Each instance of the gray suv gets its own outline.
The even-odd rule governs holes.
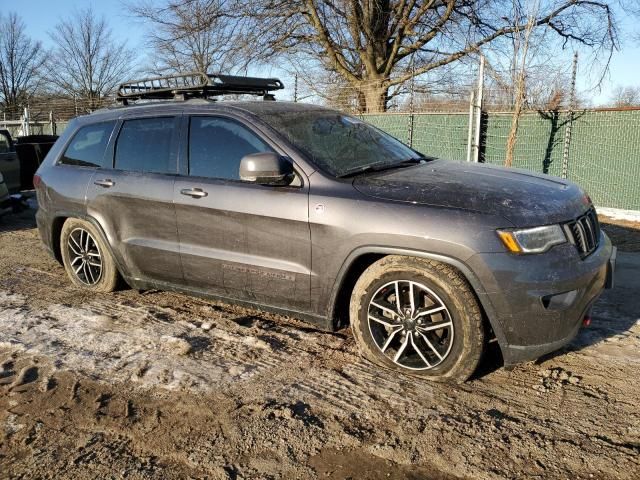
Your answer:
[[[133,288],[173,290],[215,298],[299,317],[329,331],[350,325],[361,354],[378,365],[430,379],[464,381],[475,371],[487,343],[497,338],[506,366],[532,359],[562,347],[574,337],[601,291],[612,284],[615,249],[600,228],[594,207],[585,192],[569,181],[524,171],[428,158],[357,118],[317,106],[266,101],[224,102],[199,99],[176,102],[158,102],[112,108],[73,120],[47,156],[34,179],[38,200],[37,224],[45,247],[64,265],[74,285],[97,292],[113,292],[121,278]]]

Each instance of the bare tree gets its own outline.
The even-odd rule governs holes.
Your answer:
[[[526,93],[527,69],[529,58],[531,36],[533,32],[535,19],[537,16],[537,10],[539,6],[538,0],[534,0],[531,11],[527,12],[528,21],[523,31],[519,29],[518,22],[514,22],[517,29],[512,36],[513,40],[512,74],[514,86],[514,96],[512,120],[506,146],[505,166],[512,167],[513,155],[516,143],[520,120],[526,99]],[[522,14],[521,10],[523,7],[519,0],[513,0],[515,18],[520,18]]]
[[[486,83],[485,102],[492,108],[515,110],[519,103],[521,109],[542,109],[549,103],[558,103],[558,88],[567,82],[567,74],[570,64],[565,56],[557,54],[563,49],[562,41],[552,35],[552,30],[547,28],[534,28],[534,22],[540,7],[540,0],[512,0],[511,21],[516,30],[511,34],[506,36],[503,41],[494,43],[482,50],[486,60],[486,69],[488,76]],[[524,28],[520,28],[523,19],[527,19]]]
[[[223,72],[227,73],[247,66],[243,51],[237,41],[239,29],[243,19],[234,12],[229,2],[224,0],[166,0],[159,6],[158,1],[144,0],[129,3],[128,7],[133,15],[150,25],[148,40],[153,66],[149,69],[156,73],[171,73],[183,71]]]
[[[7,110],[17,111],[25,104],[27,99],[36,89],[39,83],[39,70],[44,56],[41,43],[33,40],[27,36],[24,22],[15,13],[11,13],[6,17],[0,17],[0,93],[3,106]]]
[[[248,44],[260,45],[263,56],[285,53],[307,56],[310,60],[319,62],[327,69],[338,74],[353,87],[359,87],[363,92],[363,109],[369,112],[385,111],[387,105],[389,88],[405,82],[414,76],[426,74],[476,53],[483,47],[500,41],[519,30],[524,30],[529,20],[523,17],[515,25],[509,13],[510,3],[503,0],[426,0],[421,2],[409,0],[267,0],[251,3],[249,13],[255,22],[251,31],[255,33],[255,39]],[[547,28],[565,42],[576,42],[584,46],[611,51],[616,44],[616,26],[610,0],[541,0],[538,14],[532,21],[534,29]]]
[[[612,104],[617,107],[623,107],[640,106],[640,87],[624,86],[617,86],[612,93]]]
[[[60,91],[87,101],[90,109],[98,105],[102,98],[114,92],[118,84],[129,77],[135,72],[134,65],[135,53],[127,47],[125,41],[119,42],[115,40],[104,16],[98,18],[89,7],[88,9],[77,11],[70,17],[60,21],[50,35],[55,48],[47,61],[48,82]]]

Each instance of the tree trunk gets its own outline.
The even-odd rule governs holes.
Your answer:
[[[522,113],[522,102],[517,100],[514,110],[512,118],[512,123],[507,140],[505,161],[504,165],[507,167],[511,167],[513,162],[513,156],[517,139],[520,118]]]
[[[370,83],[362,88],[362,92],[365,104],[363,109],[365,113],[382,113],[386,111],[388,98],[388,89],[389,87],[381,83]]]

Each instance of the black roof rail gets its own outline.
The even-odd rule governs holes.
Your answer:
[[[126,82],[119,85],[117,92],[117,100],[126,105],[130,100],[153,99],[177,99],[184,100],[188,98],[205,98],[229,94],[244,94],[261,95],[266,100],[275,100],[274,96],[268,92],[285,88],[283,84],[278,78],[265,78],[249,77],[214,74],[209,74],[202,72],[189,72],[143,79]]]

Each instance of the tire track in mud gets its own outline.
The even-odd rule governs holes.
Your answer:
[[[95,300],[78,310],[59,305],[50,306],[45,316],[51,320],[80,317],[94,325],[75,334],[70,324],[65,329],[64,339],[67,343],[70,338],[83,338],[84,349],[98,334],[103,344],[123,344],[118,340],[109,341],[108,335],[116,332],[137,337],[142,347],[145,342],[141,339],[150,337],[148,328],[164,332],[164,336],[187,338],[194,332],[209,339],[206,353],[197,352],[198,362],[206,362],[207,369],[220,369],[218,376],[191,374],[195,379],[190,386],[183,382],[183,386],[196,389],[196,384],[231,382],[247,379],[265,372],[302,363],[313,363],[326,352],[326,347],[342,356],[340,364],[345,366],[337,371],[321,367],[315,375],[297,383],[295,387],[334,407],[356,412],[363,403],[382,398],[394,407],[408,407],[420,405],[433,394],[430,384],[424,384],[420,390],[406,389],[408,382],[399,380],[393,372],[381,371],[358,356],[353,345],[346,345],[343,339],[322,332],[286,331],[288,327],[267,322],[268,329],[261,329],[260,313],[250,327],[239,326],[232,319],[218,320],[224,324],[205,332],[199,327],[208,320],[191,314],[187,321],[173,308],[109,302]],[[154,362],[142,359],[144,351],[132,347],[129,355],[120,349],[112,353],[121,359],[114,365],[105,366],[105,373],[113,370],[134,372],[130,378],[137,382],[157,378],[159,383],[175,387],[175,382],[167,379],[159,380],[170,373],[148,366]],[[376,383],[376,394],[371,394],[371,383]],[[27,270],[29,278],[38,274],[32,270]],[[126,323],[118,323],[118,318],[127,318]],[[260,338],[271,338],[271,343]],[[152,344],[157,347],[157,337]],[[238,358],[252,360],[242,362]]]
[[[78,380],[73,374],[55,369],[43,358],[23,353],[14,352],[0,358],[0,378],[10,381],[0,382],[0,455],[3,467],[0,478],[20,478],[28,471],[28,478],[51,478],[51,471],[61,478],[112,478],[116,473],[127,478],[184,478],[195,475],[197,471],[175,465],[172,471],[165,471],[162,459],[151,448],[147,453],[144,439],[157,423],[156,415],[157,407],[152,411],[138,407],[119,390],[110,392],[109,387],[89,380]],[[44,454],[54,443],[55,455]]]

